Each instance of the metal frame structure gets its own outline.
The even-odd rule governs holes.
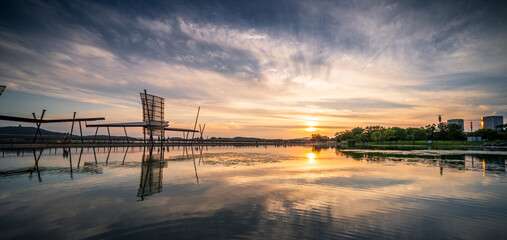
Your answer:
[[[102,117],[90,118],[76,118],[76,111],[73,115],[73,118],[69,119],[43,119],[46,111],[44,108],[42,112],[40,119],[36,117],[35,113],[32,113],[33,118],[16,117],[10,116],[0,115],[0,120],[19,122],[34,123],[36,124],[37,128],[34,138],[33,143],[37,142],[36,141],[38,136],[40,136],[41,142],[44,143],[44,139],[42,135],[41,127],[42,123],[53,123],[72,122],[71,130],[70,135],[70,140],[72,140],[72,136],[75,122],[79,122],[80,134],[81,142],[83,143],[82,127],[81,122],[85,121],[86,126],[88,121],[106,120]]]
[[[152,95],[147,94],[145,89],[144,93],[140,93],[143,111],[143,121],[148,125],[143,128],[143,132],[144,136],[148,135],[150,138],[150,142],[153,142],[153,135],[159,136],[162,139],[164,139],[165,132],[164,129],[164,98]]]
[[[111,144],[111,138],[109,128],[112,127],[123,127],[127,141],[129,141],[126,129],[128,127],[143,127],[144,142],[146,143],[146,137],[149,136],[149,142],[153,145],[155,141],[152,136],[159,136],[162,144],[165,138],[165,131],[181,131],[184,135],[187,131],[187,138],[189,132],[198,133],[194,125],[194,129],[169,128],[169,123],[164,119],[165,111],[164,113],[165,103],[164,98],[148,94],[145,89],[144,92],[140,93],[142,108],[143,122],[110,123],[108,124],[96,124],[86,125],[86,127],[96,127],[96,130],[94,140],[95,141],[99,128],[106,127],[108,131],[109,140]]]
[[[2,95],[2,94],[6,88],[6,86],[2,85],[0,85],[0,95]]]

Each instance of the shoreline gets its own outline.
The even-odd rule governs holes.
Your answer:
[[[0,149],[21,149],[44,148],[65,148],[88,147],[136,147],[153,146],[149,143],[12,143],[10,144],[0,144]],[[302,143],[280,142],[199,142],[171,142],[167,143],[162,144],[158,143],[153,144],[154,147],[179,146],[312,146],[308,143]]]

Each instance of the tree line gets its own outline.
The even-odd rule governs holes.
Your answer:
[[[336,133],[334,140],[341,142],[343,141],[370,142],[399,141],[442,140],[462,141],[471,136],[478,136],[485,140],[507,140],[507,131],[499,131],[492,129],[480,129],[471,133],[464,133],[460,125],[454,124],[441,123],[437,125],[435,124],[428,125],[424,127],[414,128],[413,127],[409,128],[391,127],[387,128],[382,126],[368,126],[364,128],[356,127],[350,130],[341,131]],[[331,140],[329,137],[318,134],[312,134],[312,141],[326,141]]]

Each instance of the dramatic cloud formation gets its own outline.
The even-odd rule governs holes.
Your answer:
[[[436,122],[436,113],[443,112],[446,117],[479,120],[480,116],[494,113],[507,116],[507,20],[504,2],[458,1],[253,1],[249,2],[227,1],[164,1],[147,3],[122,1],[116,2],[2,1],[0,11],[0,83],[7,85],[7,90],[1,98],[2,114],[24,114],[46,108],[51,116],[68,116],[74,111],[84,115],[104,115],[108,121],[135,121],[140,119],[139,92],[145,89],[152,93],[166,98],[167,117],[173,126],[190,127],[198,105],[202,106],[202,120],[207,123],[207,136],[252,136],[274,138],[285,138],[309,136],[304,130],[308,121],[318,122],[317,131],[330,135],[337,131],[357,126],[376,125],[419,126]]]

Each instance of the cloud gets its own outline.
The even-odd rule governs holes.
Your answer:
[[[357,98],[353,99],[336,99],[324,101],[316,102],[302,102],[298,104],[311,105],[318,106],[333,109],[347,109],[364,110],[368,110],[380,108],[413,108],[418,106],[416,105],[404,104],[400,103],[392,102],[379,99],[363,98]]]
[[[150,20],[142,18],[138,18],[137,21],[141,26],[142,27],[158,33],[170,34],[172,29],[172,28],[171,24],[167,22],[163,22],[159,20]]]
[[[3,2],[0,12],[0,80],[16,91],[103,105],[118,108],[118,116],[133,112],[139,106],[138,93],[144,89],[166,98],[172,121],[182,124],[190,124],[197,105],[201,105],[208,116],[212,133],[227,135],[226,131],[219,132],[220,124],[232,129],[256,129],[252,134],[272,135],[274,130],[259,130],[264,126],[297,126],[308,117],[317,118],[326,126],[347,126],[376,124],[423,125],[433,121],[435,112],[444,111],[457,117],[470,118],[495,111],[506,112],[505,83],[507,76],[507,50],[503,46],[507,37],[506,20],[496,3],[431,1],[422,5],[417,1],[352,2],[348,1],[307,1],[239,3],[233,6],[224,2],[170,2],[141,7],[129,2],[103,4],[76,1],[66,4],[55,2]],[[280,127],[280,136],[295,136],[296,132],[286,132],[287,128]]]

